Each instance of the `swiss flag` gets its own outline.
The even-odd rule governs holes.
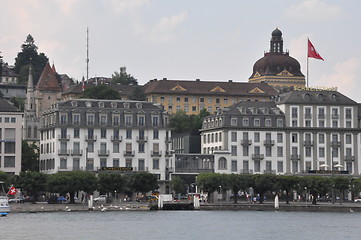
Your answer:
[[[17,191],[15,187],[14,186],[10,186],[12,187],[9,189],[8,195],[15,195]]]
[[[310,41],[309,39],[308,42],[308,57],[309,57],[317,59],[324,60],[316,50],[313,45]]]

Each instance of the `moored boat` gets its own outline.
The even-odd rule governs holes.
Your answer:
[[[8,216],[6,215],[10,212],[10,208],[7,195],[5,191],[3,186],[4,182],[0,181],[1,188],[0,189],[0,216]]]

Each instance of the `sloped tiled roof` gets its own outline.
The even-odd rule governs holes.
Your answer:
[[[62,91],[62,89],[59,83],[59,81],[56,75],[58,73],[54,72],[49,63],[48,62],[45,66],[43,71],[37,84],[35,89],[38,90],[42,91],[46,90],[51,91]]]
[[[249,95],[256,96],[254,95],[263,96],[274,96],[278,94],[272,87],[265,83],[251,83],[243,82],[223,81],[225,82],[217,81],[202,81],[198,80],[194,81],[186,80],[152,80],[144,85],[144,90],[145,94],[157,93],[160,94],[169,94],[173,93],[178,94],[185,94],[208,95],[241,95],[245,96]]]
[[[3,99],[0,99],[0,112],[20,112],[20,110],[13,105],[7,101]]]
[[[276,104],[300,104],[321,105],[353,105],[357,104],[355,101],[336,91],[293,91],[289,92],[283,93],[276,97]]]

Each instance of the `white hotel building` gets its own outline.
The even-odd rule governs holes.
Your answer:
[[[134,171],[147,171],[156,175],[161,182],[169,180],[174,162],[170,147],[171,130],[167,127],[168,116],[160,107],[148,102],[116,100],[100,100],[78,99],[58,103],[52,106],[49,110],[42,113],[41,122],[40,161],[40,171],[46,173],[54,173],[60,171],[84,170],[89,171],[100,171],[106,167],[112,167],[119,168],[123,167],[130,168]]]
[[[276,97],[274,103],[258,102],[241,102],[234,105],[204,119],[202,133],[202,154],[214,153],[214,171],[222,173],[262,173],[285,174],[299,174],[309,173],[316,170],[343,170],[352,175],[360,174],[361,168],[361,162],[359,158],[361,149],[360,144],[361,137],[358,104],[340,93],[335,91],[294,91],[281,94]]]

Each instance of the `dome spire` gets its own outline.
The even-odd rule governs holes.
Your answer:
[[[272,35],[270,43],[270,52],[281,53],[283,53],[283,43],[282,32],[277,28],[272,32],[271,36]]]

